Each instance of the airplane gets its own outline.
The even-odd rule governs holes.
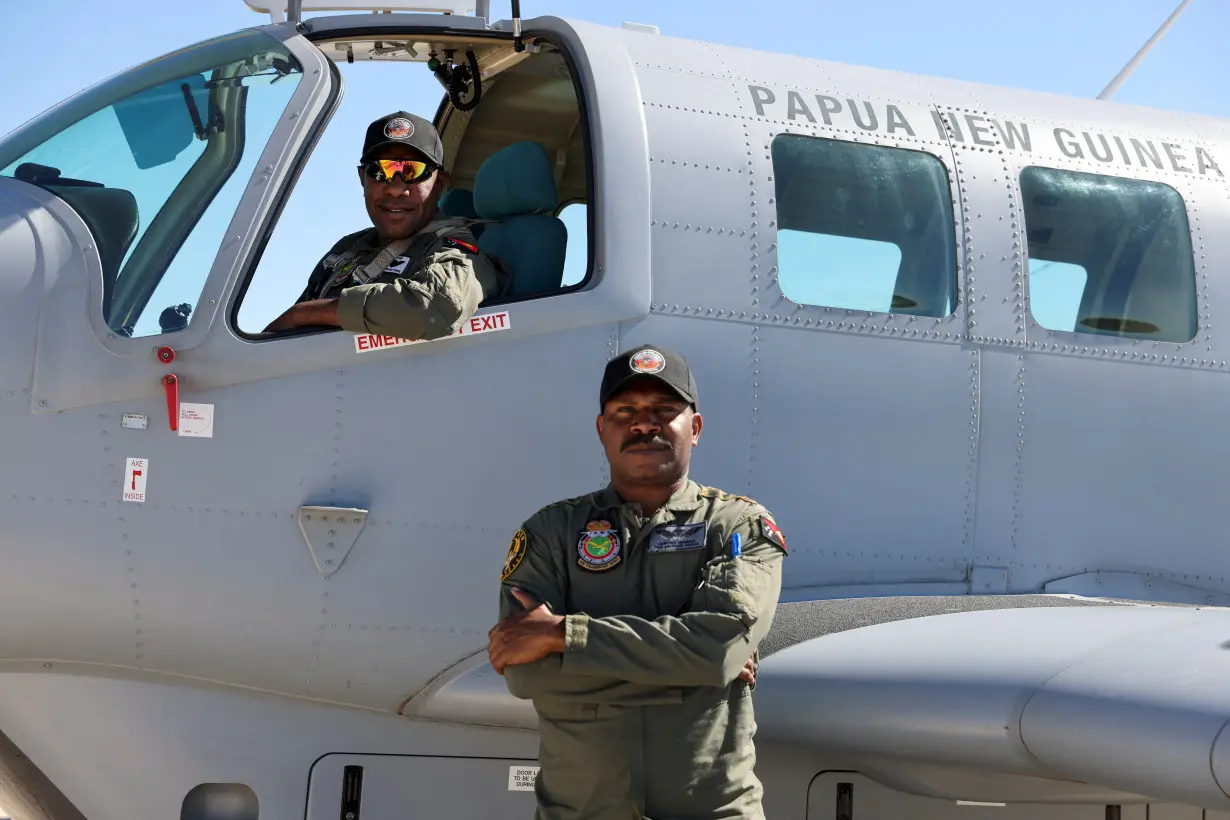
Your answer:
[[[1227,449],[1221,438],[1230,397],[1230,187],[1230,123],[1212,117],[941,79],[664,36],[647,23],[611,27],[547,16],[495,20],[483,0],[244,0],[269,22],[195,44],[118,73],[53,107],[0,140],[0,413],[7,452],[0,474],[0,801],[16,820],[223,820],[532,817],[538,734],[532,704],[512,697],[485,659],[501,564],[513,533],[539,506],[600,488],[610,478],[591,427],[602,366],[616,352],[645,342],[681,350],[695,370],[707,427],[691,469],[695,480],[764,502],[789,539],[782,597],[755,687],[758,766],[769,818],[1230,819],[1230,553],[1226,544]],[[380,62],[434,75],[444,90],[436,117],[453,177],[442,210],[471,219],[513,272],[514,287],[452,336],[425,343],[318,328],[271,334],[236,321],[264,254],[355,65]],[[585,230],[568,232],[559,213],[579,202]]]

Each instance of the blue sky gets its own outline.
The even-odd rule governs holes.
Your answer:
[[[832,0],[783,0],[771,4],[627,0],[618,4],[559,0],[522,0],[523,15],[553,14],[615,25],[627,20],[658,25],[664,34],[938,76],[1093,98],[1174,8],[1175,0],[1033,0],[1027,4],[985,0],[950,0],[941,4],[880,0],[851,3]],[[6,10],[6,55],[13,70],[0,107],[0,134],[6,133],[85,85],[181,46],[268,20],[238,0],[156,3],[145,0],[58,0],[54,4],[22,3]],[[353,168],[365,125],[376,116],[398,107],[432,116],[441,90],[423,66],[341,66],[348,83],[342,105],[309,163],[266,250],[240,318],[244,330],[257,330],[296,298],[313,264],[335,239],[367,225]],[[1221,78],[1230,76],[1230,52],[1223,40],[1230,23],[1230,6],[1219,0],[1196,0],[1117,95],[1119,101],[1230,117],[1230,97]],[[73,31],[90,33],[66,47],[53,20],[73,20]],[[509,15],[508,0],[492,0],[493,17]],[[201,271],[185,271],[182,276],[199,280]],[[749,16],[748,8],[768,12]]]

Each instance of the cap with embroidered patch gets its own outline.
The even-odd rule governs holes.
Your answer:
[[[689,366],[685,359],[675,351],[653,345],[642,345],[619,354],[607,363],[600,388],[600,406],[605,406],[606,402],[629,381],[639,378],[651,378],[664,384],[693,406],[697,405],[697,388]]]
[[[367,162],[373,158],[373,154],[381,149],[394,145],[405,145],[418,151],[428,160],[438,166],[443,167],[443,146],[437,131],[430,121],[418,116],[404,111],[397,111],[375,120],[367,128],[360,162]]]

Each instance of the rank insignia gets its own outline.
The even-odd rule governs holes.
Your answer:
[[[479,248],[474,244],[451,237],[446,240],[446,244],[461,248],[475,254],[479,253]]]
[[[528,537],[524,529],[520,529],[514,536],[506,556],[500,580],[505,581],[517,568],[526,554]]]
[[[762,515],[760,521],[763,537],[780,547],[783,551],[787,550],[785,537],[772,518],[767,515]]]
[[[582,568],[593,571],[602,571],[609,570],[621,561],[621,548],[619,537],[607,520],[591,521],[578,541],[578,563]]]

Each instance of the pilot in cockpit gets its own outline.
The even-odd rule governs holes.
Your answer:
[[[440,218],[437,204],[450,179],[443,165],[443,145],[433,125],[425,119],[400,110],[374,121],[367,130],[358,170],[366,207],[373,226],[341,238],[316,265],[298,302],[267,326],[266,332],[309,326],[334,326],[353,332],[393,336],[408,339],[436,339],[457,331],[485,300],[501,295],[508,288],[509,274],[498,260],[480,250],[465,218]]]

